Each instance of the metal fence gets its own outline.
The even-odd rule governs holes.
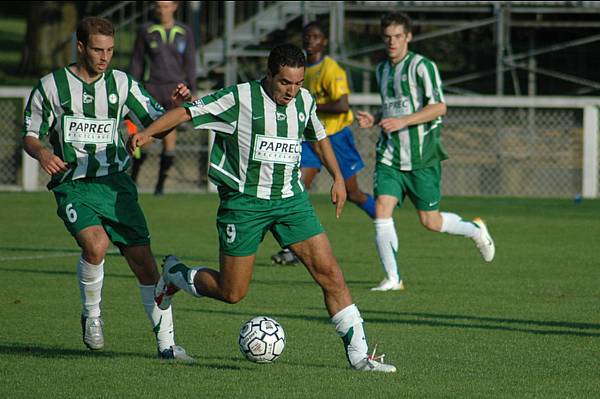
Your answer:
[[[444,195],[531,197],[572,197],[579,194],[589,198],[598,197],[599,178],[598,108],[600,98],[520,97],[480,97],[447,96],[448,112],[444,119],[443,142],[450,157],[443,165],[442,191]],[[20,148],[20,131],[23,105],[29,93],[29,88],[12,89],[0,87],[0,190],[18,189],[43,190],[49,178],[30,157],[24,156]],[[165,187],[165,192],[204,192],[208,191],[207,172],[209,137],[207,132],[193,130],[188,124],[179,128],[176,158]],[[358,175],[359,184],[364,191],[372,192],[375,146],[380,129],[360,129],[353,124],[355,142],[367,166]],[[151,192],[157,179],[160,146],[157,142],[148,149],[148,158],[141,170],[138,180],[140,191]],[[350,98],[354,109],[377,109],[379,99],[377,95],[355,94]],[[312,192],[328,192],[331,180],[324,169],[313,183]]]
[[[448,112],[444,119],[442,140],[450,158],[443,163],[442,191],[444,195],[454,195],[528,197],[570,197],[578,195],[598,197],[599,177],[598,111],[599,99],[534,97],[530,98],[502,97],[475,97],[447,96]],[[358,148],[367,166],[358,175],[359,186],[365,191],[372,192],[372,180],[374,168],[375,146],[380,133],[379,128],[361,129],[355,124],[351,127]],[[355,108],[367,108],[376,111],[379,100],[378,95],[354,95],[352,102]],[[315,180],[313,191],[324,192],[328,190],[331,180],[325,171]]]

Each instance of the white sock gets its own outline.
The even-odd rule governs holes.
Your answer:
[[[203,295],[197,291],[194,282],[194,278],[196,274],[199,270],[205,269],[205,267],[201,267],[189,268],[182,263],[179,264],[183,266],[188,270],[184,274],[179,271],[174,273],[170,273],[168,278],[170,282],[179,288],[192,295],[196,297],[200,297]]]
[[[103,283],[104,269],[104,260],[98,265],[94,265],[89,263],[80,257],[77,264],[77,275],[79,283],[81,302],[83,306],[83,310],[82,313],[84,317],[99,317],[101,313],[100,309],[101,297],[101,292]]]
[[[453,213],[441,212],[442,220],[442,225],[441,232],[447,233],[455,235],[461,235],[466,237],[473,238],[477,237],[481,233],[478,227],[470,221],[465,221],[461,219],[461,217]]]
[[[393,218],[389,218],[385,219],[374,219],[375,229],[375,240],[380,260],[388,279],[397,283],[400,280],[398,267],[396,258],[396,254],[398,249],[398,237],[396,233]]]
[[[154,285],[139,285],[143,305],[146,313],[152,324],[153,331],[155,334],[159,351],[162,351],[169,348],[175,344],[174,337],[174,332],[172,312],[172,305],[166,310],[161,310],[156,304],[154,300]]]
[[[364,360],[368,355],[368,347],[363,327],[363,320],[358,309],[354,303],[341,310],[332,317],[331,320],[335,327],[337,333],[343,340],[348,360],[351,365],[355,365]]]

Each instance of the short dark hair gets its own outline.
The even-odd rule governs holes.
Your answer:
[[[115,31],[113,24],[108,20],[104,18],[92,16],[83,18],[78,24],[76,34],[77,40],[87,46],[89,39],[90,35],[97,34],[114,37]]]
[[[287,66],[292,67],[305,67],[306,59],[303,51],[295,45],[291,44],[281,44],[272,49],[268,58],[268,68],[272,75],[274,76],[280,71],[281,67]]]
[[[392,25],[400,25],[404,27],[405,34],[412,32],[412,22],[410,18],[407,14],[398,12],[392,12],[384,15],[381,19],[381,29],[382,31],[388,27]]]
[[[318,29],[326,38],[328,36],[328,32],[324,25],[318,21],[312,21],[308,23],[303,27],[302,32],[303,34],[307,32],[309,29],[314,28]]]

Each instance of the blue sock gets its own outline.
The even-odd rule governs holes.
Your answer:
[[[358,205],[361,209],[367,213],[371,219],[375,219],[375,202],[374,198],[370,195],[367,194],[368,200],[363,203]]]

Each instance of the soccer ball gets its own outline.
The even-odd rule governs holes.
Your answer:
[[[258,316],[244,323],[240,331],[239,338],[239,348],[248,360],[258,363],[269,363],[275,361],[282,353],[286,344],[284,328],[275,320],[269,317],[263,316]]]

